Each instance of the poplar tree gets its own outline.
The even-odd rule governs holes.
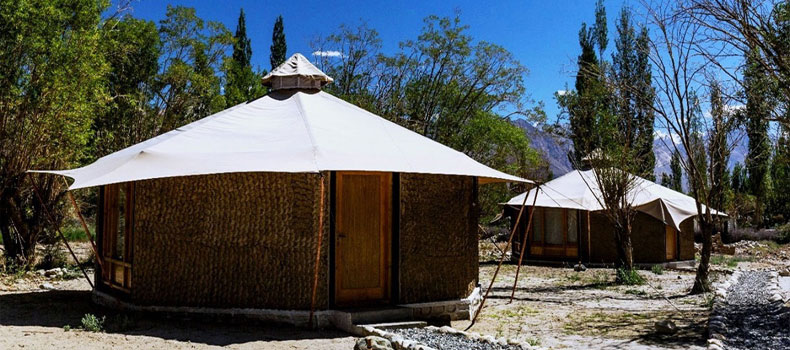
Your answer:
[[[671,174],[670,176],[671,182],[669,187],[675,191],[682,192],[682,181],[683,171],[681,165],[679,152],[676,149],[671,156],[670,165]]]
[[[770,148],[768,134],[768,121],[771,117],[772,111],[772,104],[771,97],[772,91],[771,80],[758,60],[759,51],[753,50],[747,55],[743,80],[746,98],[746,130],[748,138],[748,155],[745,162],[749,180],[748,184],[751,194],[755,196],[755,211],[753,219],[754,225],[758,227],[762,226],[766,197],[766,176],[769,170]]]
[[[270,49],[270,57],[271,69],[274,70],[278,66],[284,62],[285,62],[287,49],[282,16],[278,16],[276,20],[273,28],[272,39],[272,43]]]
[[[651,69],[649,61],[648,33],[646,28],[642,27],[637,37],[637,31],[633,24],[631,10],[625,6],[621,11],[616,26],[618,35],[615,41],[616,52],[612,56],[612,78],[615,88],[615,110],[618,128],[626,147],[633,158],[633,170],[637,175],[654,181],[655,156],[653,152],[654,114],[652,107],[654,100],[654,94],[651,79]]]

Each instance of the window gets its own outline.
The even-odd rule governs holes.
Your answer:
[[[576,243],[578,239],[578,210],[568,209],[567,212],[567,222],[568,226],[567,231],[568,232],[567,239],[569,243]]]
[[[533,233],[532,237],[534,242],[543,242],[543,216],[544,212],[542,208],[535,208],[534,210],[532,228]]]
[[[574,258],[578,256],[579,227],[578,210],[562,208],[534,208],[533,226],[531,232],[531,242],[529,251],[531,255],[550,257],[557,257]]]
[[[116,289],[128,292],[131,286],[131,274],[133,223],[134,183],[124,183],[104,186],[103,202],[102,261],[102,277],[105,284]]]
[[[545,211],[545,244],[560,245],[564,243],[564,230],[563,226],[565,225],[563,209],[557,208],[547,208]]]

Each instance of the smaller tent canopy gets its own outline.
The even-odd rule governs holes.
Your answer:
[[[271,92],[260,99],[237,105],[179,128],[103,157],[91,164],[77,169],[55,171],[51,170],[37,171],[67,176],[74,179],[71,189],[158,178],[238,172],[269,172],[314,173],[325,171],[363,171],[417,173],[474,176],[482,182],[504,181],[531,182],[490,168],[457,151],[320,90],[321,86],[333,81],[300,54],[295,54],[263,79],[263,83],[272,87]]]
[[[527,195],[527,205],[531,205],[537,189],[536,207],[564,208],[591,211],[599,211],[605,209],[600,201],[601,195],[593,170],[580,171],[575,170],[510,199],[505,205],[522,206]],[[633,188],[629,194],[628,201],[638,210],[654,217],[680,230],[680,222],[697,215],[696,202],[694,198],[662,186],[633,174],[635,181]],[[712,209],[713,215],[727,215],[721,212]]]

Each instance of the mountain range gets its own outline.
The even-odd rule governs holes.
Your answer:
[[[523,130],[530,142],[532,147],[542,154],[548,164],[554,178],[563,175],[573,169],[568,158],[568,153],[572,148],[572,140],[546,131],[539,125],[535,125],[523,119],[516,119],[511,122]],[[653,150],[656,158],[656,164],[654,172],[658,181],[663,173],[671,174],[670,167],[671,156],[674,150],[670,136],[662,133],[656,133]],[[727,167],[731,170],[737,162],[743,164],[748,151],[748,138],[743,135],[741,131],[736,131],[730,137],[734,145]]]

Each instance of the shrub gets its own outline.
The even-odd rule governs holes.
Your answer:
[[[69,325],[65,325],[63,328],[63,329],[65,332],[69,332],[71,330],[71,326]]]
[[[657,275],[662,275],[663,273],[663,265],[658,264],[652,266],[651,269],[652,272]]]
[[[36,266],[37,269],[42,269],[47,270],[66,266],[67,262],[65,253],[61,250],[59,245],[56,241],[56,243],[46,244],[43,247],[43,255],[41,259]]]
[[[81,320],[82,328],[87,331],[94,332],[99,332],[103,331],[104,327],[105,317],[99,318],[92,314],[85,314]]]
[[[777,230],[778,232],[777,236],[775,240],[778,243],[783,244],[790,243],[790,223],[788,223],[781,226],[779,226]]]
[[[641,285],[645,283],[644,279],[635,269],[627,270],[620,268],[617,271],[617,277],[616,279],[617,283],[625,285]]]

